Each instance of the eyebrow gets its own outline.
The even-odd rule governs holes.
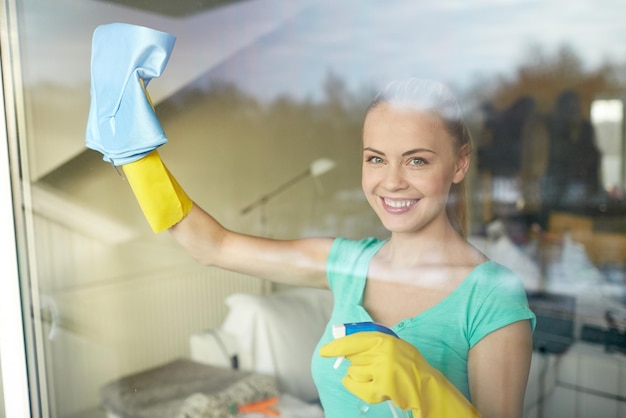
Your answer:
[[[434,154],[435,154],[435,152],[429,149],[425,148],[415,148],[402,153],[403,158],[404,157],[418,153],[423,152],[428,152]],[[381,155],[385,156],[385,153],[383,152],[370,147],[366,147],[365,146],[364,151],[370,151],[375,153]]]

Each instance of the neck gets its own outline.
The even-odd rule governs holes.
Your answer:
[[[459,235],[449,222],[445,222],[445,224],[438,227],[431,226],[428,231],[424,230],[418,232],[408,233],[392,233],[391,238],[385,247],[381,255],[389,265],[404,268],[427,264],[432,264],[449,263],[464,260],[464,256],[467,252],[468,245],[464,238]]]

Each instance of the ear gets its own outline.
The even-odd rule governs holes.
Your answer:
[[[469,169],[471,158],[470,148],[469,144],[464,144],[459,150],[458,156],[456,161],[454,177],[453,178],[453,183],[456,184],[460,183],[464,178],[466,174]]]

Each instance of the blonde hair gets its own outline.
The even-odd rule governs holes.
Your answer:
[[[462,115],[460,107],[454,95],[449,88],[438,82],[429,80],[410,78],[410,79],[394,81],[390,83],[376,95],[367,108],[366,114],[381,103],[388,103],[398,107],[404,107],[414,110],[433,112],[439,116],[445,128],[454,140],[455,153],[458,157],[462,153],[471,153],[471,135]],[[458,183],[452,184],[446,206],[446,213],[450,222],[457,232],[463,237],[467,237],[467,193],[465,179]]]

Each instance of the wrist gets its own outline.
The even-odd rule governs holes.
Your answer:
[[[189,212],[192,206],[191,200],[169,171],[159,156],[158,151],[154,150],[141,159],[122,166],[127,179],[150,227],[156,233],[161,232],[180,222]]]

